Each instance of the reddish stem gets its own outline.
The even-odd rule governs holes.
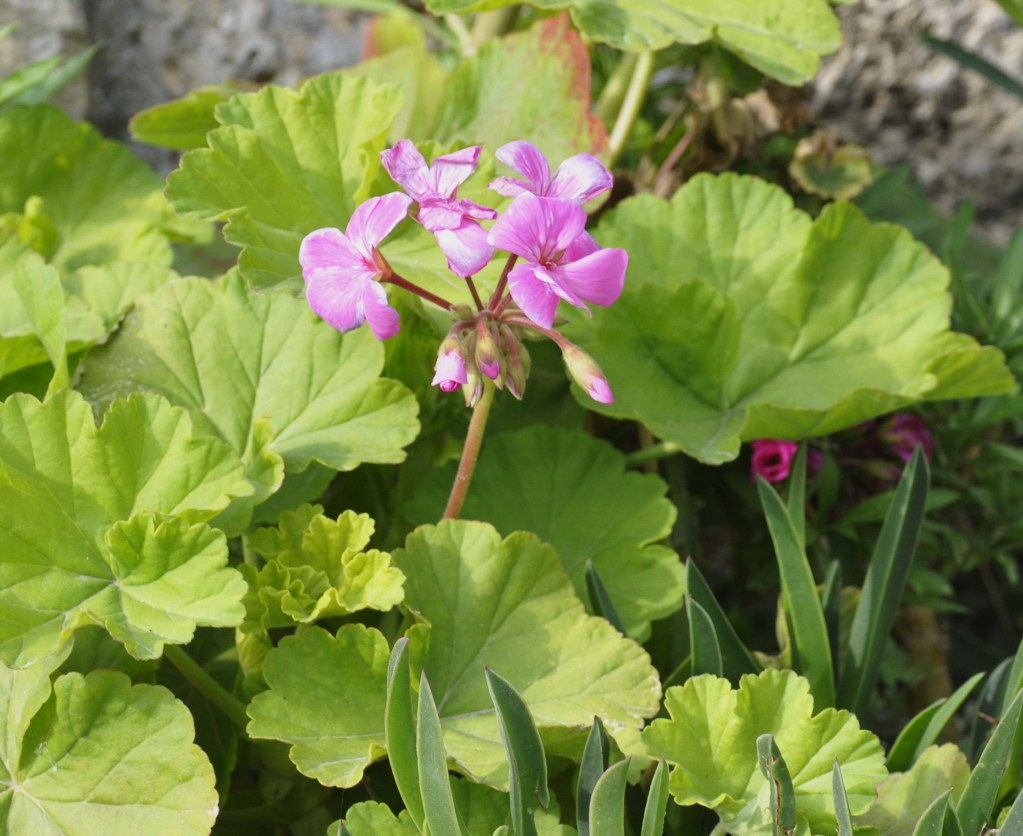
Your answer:
[[[489,301],[488,308],[494,308],[501,298],[507,284],[508,275],[516,262],[518,257],[517,255],[511,254],[503,270],[498,283]]]
[[[391,283],[403,288],[449,311],[453,310],[453,304],[447,300],[432,293],[405,279],[392,271],[388,273],[383,274],[380,280],[383,283]]]
[[[476,465],[488,417],[496,389],[492,381],[485,378],[483,382],[484,390],[482,396],[475,406],[464,444],[460,462],[444,514],[442,519],[457,519],[461,512]]]
[[[483,311],[483,304],[475,284],[471,276],[466,278],[466,281],[478,310],[479,311]]]

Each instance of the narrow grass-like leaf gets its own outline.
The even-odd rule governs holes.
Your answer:
[[[978,73],[994,84],[1018,97],[1023,99],[1023,84],[1011,77],[976,53],[963,47],[955,42],[934,37],[924,33],[920,38],[932,49],[951,58],[961,65]]]
[[[723,666],[720,648],[714,625],[706,611],[692,597],[687,597],[686,602],[687,614],[689,622],[692,669],[694,675],[705,674],[712,674],[716,676],[723,676]]]
[[[1017,796],[1001,826],[1001,832],[1005,834],[1023,833],[1023,790]]]
[[[585,579],[587,590],[594,613],[606,619],[621,635],[626,635],[625,629],[604,584],[591,560],[587,559],[585,566]]]
[[[1008,709],[1001,717],[999,723],[979,759],[969,779],[957,806],[957,812],[964,832],[971,834],[979,833],[982,826],[991,813],[997,798],[999,788],[1008,765],[1013,741],[1020,719],[1021,708],[1023,704],[1023,691],[1019,691]]]
[[[647,801],[645,807],[640,836],[662,836],[664,827],[666,807],[669,791],[668,770],[667,763],[663,758],[658,764],[649,787]]]
[[[609,739],[599,717],[595,717],[583,751],[577,784],[576,802],[577,828],[579,836],[590,836],[589,822],[590,802],[594,787],[607,767],[610,751]]]
[[[835,757],[833,769],[833,795],[838,827],[837,836],[853,836],[853,828],[852,819],[839,762]]]
[[[792,463],[789,476],[786,503],[789,515],[801,543],[805,546],[806,485],[806,471],[807,449],[805,442],[800,445],[796,456]]]
[[[424,810],[417,765],[415,712],[413,706],[407,637],[402,637],[395,644],[390,657],[387,676],[387,693],[385,715],[385,737],[389,763],[398,789],[406,808],[416,825],[421,829],[424,819]]]
[[[973,719],[963,749],[971,765],[975,765],[993,729],[991,718],[999,716],[1002,712],[1001,707],[1003,698],[1007,685],[1011,660],[1007,658],[991,671],[980,692],[977,704],[972,712]]]
[[[839,682],[840,672],[841,607],[842,570],[840,561],[836,557],[830,564],[826,574],[821,597],[825,623],[829,640],[829,645],[832,656],[832,672],[835,682]]]
[[[595,786],[591,800],[589,817],[590,823],[590,836],[625,836],[625,796],[630,760],[626,759],[609,767]]]
[[[788,768],[772,734],[762,734],[757,738],[756,745],[760,770],[771,786],[770,799],[771,811],[775,834],[789,834],[796,829],[796,809],[794,788]]]
[[[997,797],[1005,797],[1016,792],[1023,784],[1023,723],[1017,729],[1013,741],[1007,769]],[[1023,643],[1021,641],[1008,673],[1006,684],[1002,699],[1001,716],[1006,713],[1014,695],[1023,687]]]
[[[950,789],[938,797],[926,810],[918,822],[913,832],[913,836],[943,836],[945,832],[945,826],[947,813],[952,812],[954,817],[954,810],[949,803],[951,791]]]
[[[918,446],[903,474],[888,512],[870,562],[851,629],[848,653],[838,688],[837,705],[860,716],[864,714],[878,677],[883,651],[888,642],[891,628],[906,583],[923,517],[928,488],[929,474],[926,460]]]
[[[939,735],[983,677],[984,673],[978,673],[965,682],[948,698],[937,701],[920,712],[904,727],[889,751],[887,759],[889,772],[904,772],[911,768],[926,748],[935,743]]]
[[[713,624],[722,658],[723,674],[734,687],[738,686],[739,678],[745,673],[758,673],[763,669],[740,639],[731,622],[724,612],[693,559],[686,559],[686,589],[689,597],[700,605]]]
[[[513,686],[487,667],[485,674],[490,695],[496,710],[500,733],[509,758],[512,826],[517,836],[537,836],[533,814],[537,803],[545,811],[549,805],[546,757],[541,739],[532,716],[525,702]]]
[[[424,671],[421,677],[418,712],[417,737],[418,772],[421,796],[423,803],[425,824],[434,835],[469,836],[462,825],[456,810],[451,789],[440,720],[434,698]]]
[[[790,635],[793,646],[801,662],[801,673],[809,680],[813,697],[818,708],[835,706],[835,687],[830,646],[822,608],[815,581],[800,538],[786,507],[776,492],[762,477],[758,477],[758,490],[775,549],[781,581],[783,607],[790,624]]]

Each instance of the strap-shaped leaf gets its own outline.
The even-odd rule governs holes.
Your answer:
[[[625,796],[630,760],[626,759],[611,766],[598,781],[594,789],[590,804],[590,836],[625,836]]]
[[[468,836],[460,820],[452,794],[441,725],[433,695],[424,671],[421,677],[420,684],[417,731],[417,746],[420,788],[423,801],[425,823],[431,833]]]
[[[802,542],[786,507],[775,491],[762,477],[758,477],[758,490],[774,546],[781,580],[782,602],[786,617],[790,624],[791,640],[801,665],[801,671],[809,680],[816,704],[821,707],[835,706],[835,687],[829,639],[820,598]]]
[[[925,812],[917,824],[913,832],[913,836],[962,836],[962,828],[956,816],[955,809],[950,802],[951,789],[937,798]]]
[[[706,611],[692,597],[687,597],[686,606],[689,625],[692,666],[692,675],[707,674],[723,677],[723,667],[721,651],[714,625]]]
[[[794,831],[796,826],[796,812],[795,795],[791,775],[772,734],[768,733],[757,738],[756,746],[760,770],[770,784],[770,808],[776,836],[786,835]]]
[[[424,807],[419,781],[417,760],[415,710],[413,706],[407,637],[401,637],[395,644],[389,660],[387,675],[387,692],[385,712],[385,738],[389,764],[406,809],[417,826],[421,828],[424,820]]]
[[[691,558],[686,560],[686,589],[689,597],[703,609],[713,625],[721,653],[723,674],[736,687],[741,676],[747,673],[757,673],[763,669],[740,639],[731,621],[724,612],[695,562]]]
[[[621,633],[625,636],[626,632],[616,609],[605,586],[591,560],[587,559],[585,566],[585,580],[590,602],[594,613],[604,618]]]
[[[580,764],[576,795],[576,825],[579,836],[590,836],[589,816],[590,812],[590,802],[594,787],[607,768],[610,751],[610,742],[600,718],[595,717],[584,748]]]
[[[669,793],[669,775],[667,763],[663,758],[658,763],[649,787],[640,836],[662,836],[663,832],[667,801]]]
[[[902,475],[871,558],[851,628],[848,652],[838,688],[837,704],[859,714],[866,710],[877,679],[883,654],[910,569],[923,516],[928,489],[929,473],[926,460],[918,446]]]
[[[1021,790],[1014,801],[1001,825],[1001,832],[1006,834],[1023,833],[1023,790]]]
[[[515,833],[521,836],[537,836],[533,815],[536,803],[545,811],[550,804],[547,780],[547,763],[543,745],[529,709],[519,693],[504,679],[487,667],[485,674],[489,691],[496,710],[499,728],[509,758],[512,825]]]
[[[847,796],[839,762],[836,757],[833,768],[833,793],[838,829],[838,836],[853,836],[853,824]]]

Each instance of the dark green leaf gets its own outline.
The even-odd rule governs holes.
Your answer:
[[[421,677],[420,686],[417,729],[417,749],[419,769],[419,780],[424,809],[424,820],[432,833],[468,836],[463,827],[455,807],[451,789],[441,725],[435,702],[424,671]]]
[[[609,739],[599,717],[595,717],[584,748],[579,770],[576,798],[577,829],[579,836],[590,836],[589,817],[591,796],[596,783],[607,768],[610,749]]]
[[[585,580],[593,613],[604,618],[621,633],[625,636],[626,632],[605,586],[591,560],[587,559],[585,565]]]
[[[419,782],[417,762],[415,714],[413,703],[407,637],[402,637],[395,644],[390,657],[387,675],[387,693],[385,715],[385,737],[389,764],[405,806],[417,826],[421,828],[424,820],[424,807]]]
[[[775,827],[775,833],[779,836],[790,834],[796,828],[796,816],[795,795],[791,777],[787,766],[777,746],[773,735],[768,733],[757,737],[756,745],[760,770],[771,786],[770,799],[771,812]]]
[[[692,559],[688,559],[685,564],[686,578],[686,588],[689,596],[694,602],[698,603],[713,625],[722,659],[723,674],[734,686],[738,686],[739,678],[746,673],[758,673],[762,668],[738,636],[731,622],[722,609],[709,586]]]
[[[686,606],[690,632],[690,640],[693,675],[708,674],[723,676],[723,666],[720,648],[713,623],[704,609],[691,597],[687,596]]]
[[[836,757],[833,768],[833,795],[838,826],[838,836],[853,836],[853,827],[850,809],[839,762]]]
[[[649,787],[640,836],[662,836],[664,828],[665,813],[669,790],[669,779],[667,762],[662,759],[658,763]]]

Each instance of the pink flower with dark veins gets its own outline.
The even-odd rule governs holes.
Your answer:
[[[396,192],[365,201],[354,211],[344,232],[334,228],[319,229],[306,236],[300,247],[299,257],[306,286],[306,295],[311,308],[334,328],[345,333],[368,321],[374,335],[379,341],[392,337],[399,332],[399,314],[388,304],[386,291],[378,280],[387,265],[378,260],[377,247],[407,214],[411,201],[408,196]]]
[[[615,248],[600,248],[584,230],[587,217],[581,205],[575,201],[537,196],[527,192],[517,197],[494,225],[488,237],[490,244],[523,259],[508,273],[508,288],[513,299],[527,317],[544,328],[552,327],[559,299],[589,312],[586,302],[607,307],[617,300],[622,291],[628,260],[626,250]]]
[[[426,229],[433,233],[453,272],[462,277],[475,275],[487,265],[493,254],[493,247],[488,244],[486,232],[477,221],[497,218],[497,211],[456,196],[458,187],[476,171],[481,146],[475,146],[438,157],[429,165],[410,140],[402,139],[392,148],[381,153],[381,161],[389,174],[418,204],[417,219]]]
[[[563,161],[552,177],[549,164],[543,154],[531,143],[520,140],[507,143],[495,152],[498,159],[523,176],[525,180],[508,177],[499,177],[488,184],[490,188],[505,196],[514,197],[527,193],[542,197],[549,197],[574,200],[583,204],[612,187],[613,179],[609,171],[598,159],[587,153],[580,153]]]
[[[790,441],[769,439],[752,441],[753,453],[751,465],[751,479],[755,482],[758,475],[770,483],[784,481],[789,475],[792,461],[798,450],[798,443]]]

